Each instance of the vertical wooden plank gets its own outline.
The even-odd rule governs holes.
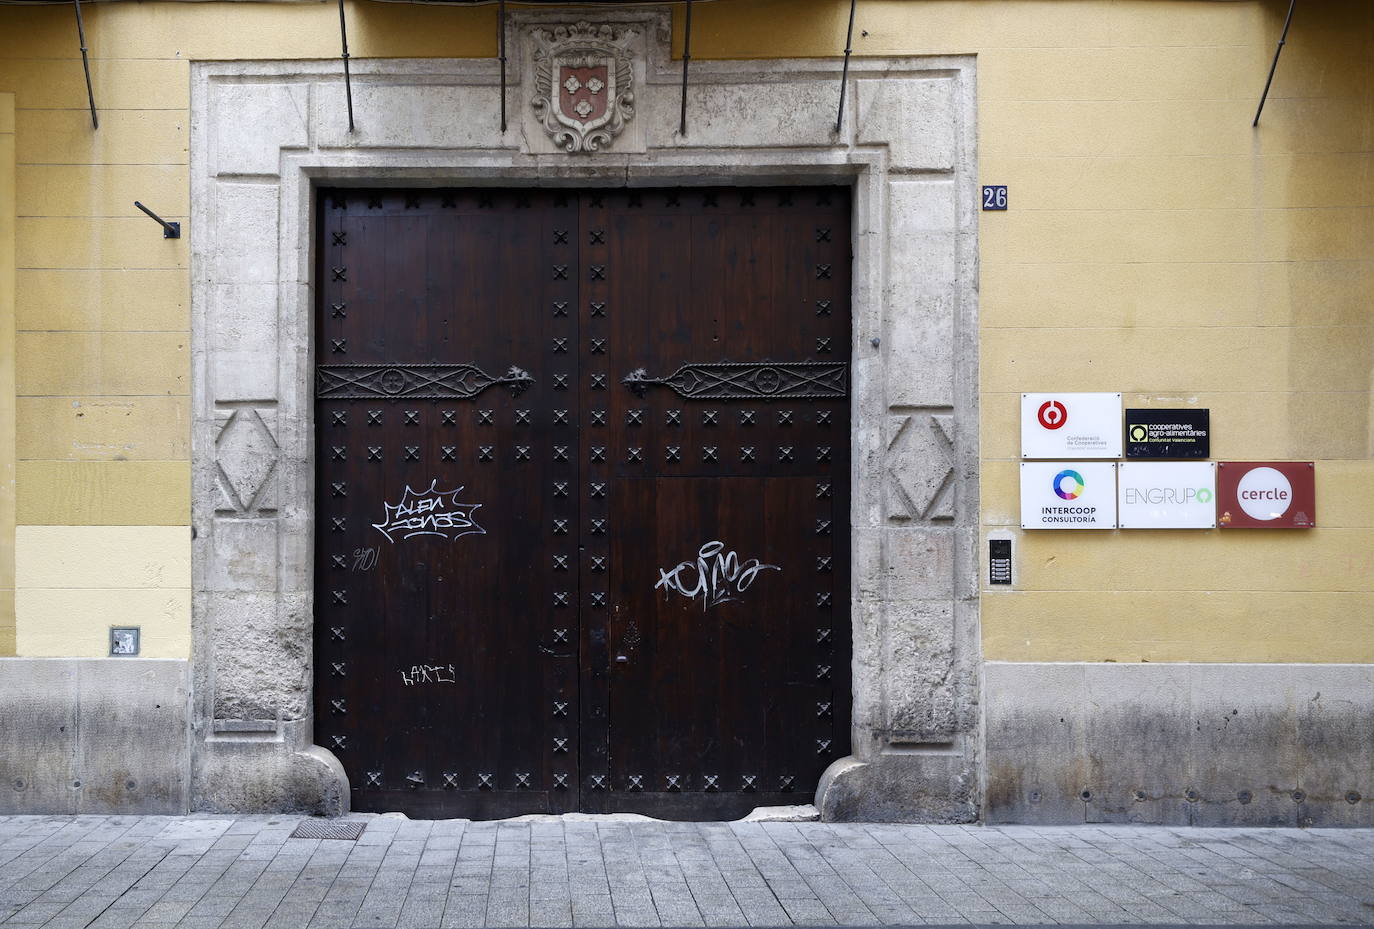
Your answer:
[[[609,582],[615,579],[611,540],[617,530],[610,513],[613,468],[614,390],[615,376],[606,347],[611,321],[628,315],[633,309],[615,298],[610,286],[625,270],[611,262],[608,191],[587,191],[578,196],[579,218],[575,232],[577,261],[570,270],[579,284],[574,313],[578,322],[576,348],[578,367],[575,387],[579,410],[580,440],[578,454],[584,481],[575,489],[581,503],[578,560],[580,583],[579,669],[581,678],[580,725],[580,784],[582,808],[592,811],[605,811],[610,779],[608,677],[613,659],[609,636],[616,593]]]

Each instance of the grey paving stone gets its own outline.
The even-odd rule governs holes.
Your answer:
[[[223,920],[219,917],[209,916],[188,916],[176,924],[178,929],[218,929]]]
[[[410,928],[491,925],[719,925],[985,923],[1097,922],[1262,924],[1273,921],[1368,923],[1374,918],[1374,830],[1200,830],[1117,827],[998,828],[807,824],[408,821],[400,817],[361,816],[371,840],[352,843],[289,839],[297,819],[282,817],[0,817],[0,917],[17,926],[87,927],[162,926],[227,929],[369,926]]]
[[[485,894],[464,894],[450,893],[446,901],[445,909],[439,925],[445,929],[452,927],[474,927],[481,926],[486,914],[487,898]]]
[[[438,892],[421,895],[413,893],[407,896],[397,922],[398,929],[437,929],[442,921],[447,895],[447,888],[443,887]]]
[[[827,908],[818,901],[798,899],[779,900],[790,921],[799,925],[837,925],[836,921]]]

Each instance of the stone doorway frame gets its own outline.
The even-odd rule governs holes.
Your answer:
[[[853,752],[825,772],[815,799],[826,819],[970,821],[979,817],[981,736],[978,611],[977,193],[973,56],[856,60],[851,63],[845,125],[833,133],[842,64],[836,60],[693,62],[687,136],[677,136],[680,67],[670,59],[668,10],[644,7],[608,12],[541,10],[512,13],[507,26],[511,53],[510,128],[499,131],[498,65],[488,59],[353,61],[357,132],[349,134],[342,76],[335,62],[195,62],[192,66],[191,168],[193,476],[192,810],[230,812],[304,811],[331,814],[348,810],[348,782],[336,757],[312,742],[314,461],[312,318],[316,190],[323,185],[614,186],[848,184],[853,186],[852,502]],[[594,154],[553,154],[531,107],[530,29],[585,18],[635,29],[636,114],[608,151]]]

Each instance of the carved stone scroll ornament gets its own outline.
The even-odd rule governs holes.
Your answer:
[[[635,30],[621,26],[606,25],[594,26],[584,21],[568,26],[533,30],[536,95],[531,102],[537,116],[555,144],[570,153],[595,152],[608,147],[634,114],[633,69],[628,44],[637,34]]]

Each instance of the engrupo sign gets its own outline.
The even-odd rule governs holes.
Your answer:
[[[1315,494],[1315,470],[1313,462],[1222,462],[1217,465],[1217,524],[1222,529],[1245,528],[1312,528],[1316,526]]]
[[[1121,529],[1210,529],[1216,526],[1215,464],[1211,462],[1124,462],[1118,466],[1118,522]]]

